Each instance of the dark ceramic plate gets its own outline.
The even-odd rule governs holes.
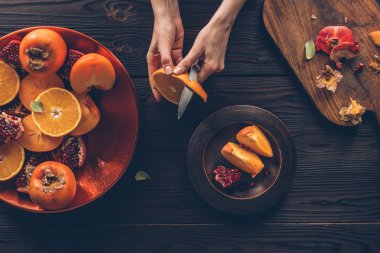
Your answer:
[[[296,151],[290,133],[280,119],[271,113],[258,107],[243,105],[224,108],[218,111],[213,114],[200,124],[194,133],[189,143],[187,160],[190,179],[196,191],[200,194],[202,198],[212,206],[224,212],[243,215],[251,214],[260,212],[272,206],[285,196],[289,186],[296,167]],[[213,171],[219,164],[231,168],[235,167],[230,164],[221,156],[220,151],[225,144],[230,141],[238,143],[235,138],[236,133],[244,127],[253,124],[259,126],[264,132],[271,144],[274,154],[273,158],[265,158],[261,157],[265,166],[263,170],[254,180],[254,187],[246,189],[236,189],[230,190],[222,189],[219,184],[215,181]]]
[[[65,40],[68,48],[75,49],[85,53],[95,52],[108,58],[114,66],[116,73],[116,81],[114,86],[110,91],[99,92],[95,100],[101,112],[101,120],[97,127],[87,135],[85,137],[87,149],[87,155],[84,167],[75,171],[77,182],[77,190],[76,195],[72,203],[64,209],[55,211],[47,211],[42,209],[31,201],[29,197],[24,194],[17,193],[14,180],[8,181],[0,184],[0,200],[15,207],[28,211],[41,213],[54,212],[62,212],[78,208],[89,203],[102,195],[110,189],[119,179],[123,174],[130,162],[134,152],[137,141],[138,123],[138,112],[136,94],[131,80],[126,70],[118,59],[106,48],[101,44],[88,36],[76,31],[59,27],[32,27],[13,32],[5,36],[0,39],[0,48],[2,48],[12,40],[21,40],[27,33],[38,28],[47,28],[58,32]]]

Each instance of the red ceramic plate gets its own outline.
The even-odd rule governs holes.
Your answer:
[[[32,27],[10,33],[0,39],[0,48],[2,48],[12,40],[20,40],[28,33],[33,30],[40,28],[47,28],[58,32],[64,39],[68,47],[86,53],[96,52],[108,58],[112,63],[115,69],[117,78],[115,85],[112,90],[104,92],[97,92],[96,102],[101,112],[101,120],[98,126],[85,137],[87,148],[87,155],[85,166],[79,169],[75,172],[77,180],[77,193],[71,205],[64,209],[56,211],[47,211],[42,209],[31,201],[25,194],[17,193],[14,181],[9,181],[4,183],[0,183],[0,200],[15,207],[28,211],[41,213],[56,212],[62,212],[78,208],[98,198],[111,188],[123,174],[131,160],[136,146],[138,129],[138,111],[136,95],[132,82],[126,70],[118,59],[107,49],[101,44],[88,36],[76,31],[59,27]]]

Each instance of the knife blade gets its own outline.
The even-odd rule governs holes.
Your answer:
[[[182,116],[183,114],[191,100],[194,94],[194,92],[190,89],[186,87],[185,86],[181,95],[179,104],[178,109],[178,121]],[[189,79],[197,81],[198,79],[199,66],[196,63],[193,67],[192,65],[189,75]]]

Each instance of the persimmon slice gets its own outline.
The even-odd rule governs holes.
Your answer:
[[[162,68],[153,73],[154,74],[150,77],[153,82],[156,88],[164,98],[170,102],[175,104],[179,104],[180,98],[183,90],[185,86],[192,90],[195,93],[201,97],[204,102],[208,101],[207,100],[207,94],[199,82],[189,79],[188,73],[184,73],[179,75],[166,75],[163,68]]]
[[[31,111],[31,102],[33,102],[36,97],[42,92],[48,89],[53,87],[57,87],[64,88],[64,84],[62,80],[57,75],[53,75],[45,77],[36,76],[28,75],[21,82],[20,90],[19,93],[19,97],[22,103],[27,109]]]

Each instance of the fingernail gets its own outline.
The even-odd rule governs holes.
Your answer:
[[[178,66],[174,69],[173,73],[176,74],[180,74],[182,70],[183,69],[179,66]]]
[[[172,74],[172,69],[170,65],[166,65],[168,66],[165,66],[164,70],[165,68],[165,74],[169,75]]]

